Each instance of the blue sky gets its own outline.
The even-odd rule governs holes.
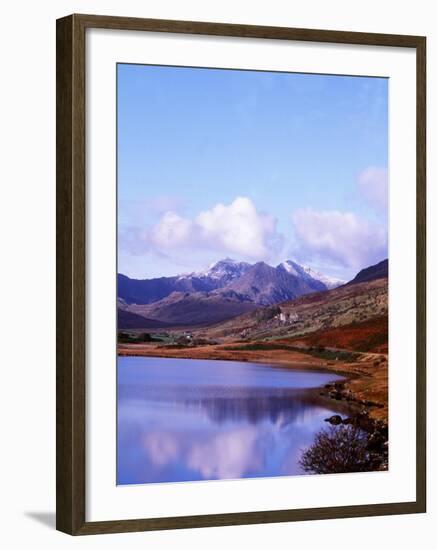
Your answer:
[[[119,272],[139,279],[200,270],[224,257],[275,264],[290,257],[330,275],[349,279],[360,269],[387,257],[388,79],[373,78],[118,64],[118,190]]]

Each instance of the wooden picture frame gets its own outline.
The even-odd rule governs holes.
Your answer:
[[[417,513],[426,511],[426,375],[425,371],[426,343],[425,275],[426,252],[426,38],[418,36],[412,36],[211,23],[145,19],[88,15],[71,15],[57,21],[57,246],[57,422],[57,530],[73,535],[232,525]],[[416,499],[410,502],[254,512],[93,522],[86,522],[85,445],[86,411],[85,388],[85,320],[86,306],[85,283],[86,247],[85,218],[86,201],[85,182],[85,31],[90,28],[131,30],[136,31],[255,38],[409,48],[416,50],[417,120],[417,328],[417,388]]]

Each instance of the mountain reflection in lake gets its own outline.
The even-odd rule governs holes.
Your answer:
[[[298,463],[301,452],[312,443],[315,433],[324,426],[324,418],[336,411],[322,403],[316,388],[341,377],[331,373],[289,370],[268,365],[243,362],[142,357],[119,357],[117,379],[118,422],[117,439],[117,484],[128,484],[279,476],[303,474]]]

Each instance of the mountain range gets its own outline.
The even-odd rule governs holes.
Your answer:
[[[259,304],[268,305],[282,299],[289,299],[310,291],[331,289],[346,282],[338,279],[330,278],[313,270],[309,267],[302,266],[293,261],[289,260],[273,267],[263,262],[252,264],[245,262],[239,262],[228,258],[217,262],[202,272],[196,272],[168,277],[164,277],[149,279],[132,279],[122,274],[118,274],[118,297],[127,303],[146,304],[157,302],[175,292],[191,293],[196,292],[210,292],[226,288],[234,290],[242,294],[246,294],[249,300]],[[272,286],[268,291],[265,287],[266,284]]]
[[[345,284],[342,280],[331,278],[312,269],[291,260],[285,261],[275,267],[262,262],[252,264],[227,258],[213,264],[205,271],[166,277],[140,280],[130,278],[122,274],[118,274],[118,328],[163,328],[167,326],[198,326],[215,324],[259,308],[291,300],[310,293],[327,291]],[[361,276],[370,281],[373,272],[377,279],[384,270],[382,263],[367,269]]]
[[[344,281],[329,278],[307,267],[290,260],[273,267],[263,262],[252,264],[226,258],[213,264],[205,271],[166,277],[140,280],[130,278],[122,274],[118,274],[118,322],[120,328],[134,328],[135,324],[142,325],[135,328],[152,328],[156,321],[156,328],[171,325],[209,324],[219,322],[252,310],[258,307],[274,304],[316,291],[322,291],[341,285]]]

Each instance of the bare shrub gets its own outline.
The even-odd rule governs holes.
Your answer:
[[[371,471],[377,469],[367,448],[367,436],[355,426],[351,425],[342,425],[338,426],[332,426],[317,433],[313,445],[304,452],[299,462],[304,471],[311,473],[318,474],[357,472]]]

